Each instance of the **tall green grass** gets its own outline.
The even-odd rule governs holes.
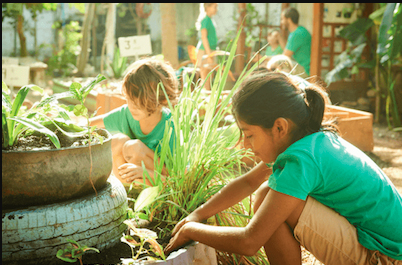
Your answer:
[[[158,196],[146,208],[149,217],[154,221],[158,221],[170,224],[169,229],[205,202],[231,180],[240,174],[242,166],[242,158],[251,154],[239,148],[231,148],[236,145],[240,134],[236,124],[221,125],[225,114],[230,109],[231,97],[243,81],[265,58],[251,67],[246,66],[226,98],[222,95],[230,69],[234,61],[238,38],[240,34],[240,30],[235,40],[229,45],[230,55],[224,58],[215,70],[215,76],[211,89],[210,99],[206,100],[203,91],[204,83],[198,82],[195,87],[194,91],[189,90],[194,76],[186,77],[184,88],[175,107],[170,105],[174,127],[165,131],[160,154],[155,156],[155,172],[154,180],[150,179],[154,187],[158,187]],[[246,226],[252,212],[243,212],[245,204],[251,204],[248,197],[243,202],[233,207],[226,212],[216,216],[215,221],[210,220],[218,225]],[[264,255],[261,251],[257,256],[244,258],[243,262],[250,260],[245,264],[263,264]],[[240,256],[222,253],[221,256],[227,256],[234,260],[242,260]],[[176,135],[172,151],[169,146],[169,140],[172,134]],[[206,112],[204,118],[200,117],[199,110],[205,105]],[[161,175],[163,165],[168,173],[164,181]],[[165,92],[162,86],[161,91]]]

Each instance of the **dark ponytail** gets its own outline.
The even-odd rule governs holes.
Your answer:
[[[297,126],[291,133],[293,142],[298,140],[309,134],[324,130],[333,132],[337,132],[336,126],[331,123],[323,123],[325,107],[327,100],[323,90],[317,85],[310,84],[304,90],[298,81],[280,72],[255,74],[251,76],[243,82],[241,86],[232,99],[233,114],[237,120],[239,119],[251,125],[257,125],[267,129],[272,128],[274,122],[278,117],[287,118],[293,121]]]

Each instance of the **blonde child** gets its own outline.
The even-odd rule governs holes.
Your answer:
[[[170,120],[171,114],[168,108],[168,101],[159,83],[163,84],[170,101],[175,102],[178,91],[178,82],[173,69],[168,63],[153,59],[145,59],[137,61],[123,79],[122,92],[128,103],[108,113],[96,117],[91,120],[91,125],[105,128],[112,133],[114,133],[112,141],[113,169],[113,173],[121,182],[127,186],[135,180],[142,182],[143,176],[143,162],[149,175],[153,178],[154,162],[154,153],[160,151],[159,145],[164,135],[166,121]],[[173,140],[173,136],[170,140],[170,147],[172,148]],[[151,184],[147,181],[147,185]]]
[[[216,14],[218,10],[218,3],[204,3],[203,5],[205,13],[201,12],[197,23],[196,24],[197,29],[201,32],[201,39],[197,45],[197,67],[200,67],[200,71],[201,79],[204,81],[209,73],[212,69],[215,63],[212,56],[205,58],[205,56],[212,55],[212,52],[216,50],[218,41],[216,31],[216,25],[212,18]],[[205,89],[210,91],[210,77],[205,83]],[[203,11],[201,6],[201,11]]]
[[[222,251],[250,256],[254,255],[263,246],[270,264],[302,264],[300,246],[303,246],[325,265],[337,264],[402,264],[402,198],[390,180],[378,166],[364,153],[337,135],[336,125],[329,123],[323,123],[325,100],[319,87],[312,85],[302,90],[289,77],[280,72],[253,74],[243,83],[232,99],[232,109],[238,126],[244,137],[244,146],[251,149],[262,161],[252,170],[233,180],[209,200],[176,225],[172,233],[173,237],[164,252],[168,253],[191,240],[202,243]],[[258,190],[254,207],[255,214],[246,227],[220,227],[203,224],[201,222],[237,203],[257,190]]]

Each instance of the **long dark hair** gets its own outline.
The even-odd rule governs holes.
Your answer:
[[[304,89],[299,88],[292,78],[280,72],[274,72],[270,73],[259,73],[249,76],[241,85],[232,98],[232,112],[236,119],[251,125],[256,125],[268,129],[272,128],[276,119],[281,117],[292,120],[297,126],[292,132],[292,143],[308,135],[323,130],[338,133],[338,128],[333,122],[323,123],[323,119],[326,101],[325,96],[322,89],[317,85],[312,84]]]

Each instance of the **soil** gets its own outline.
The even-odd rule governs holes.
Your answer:
[[[45,150],[56,149],[56,148],[47,135],[40,134],[35,135],[31,135],[19,138],[17,144],[8,148],[4,148],[1,150],[12,151],[22,151],[41,150]],[[60,132],[56,131],[56,134],[60,142],[61,148],[72,147],[83,146],[87,145],[88,139],[87,135],[81,137],[77,137],[71,138],[67,136]],[[92,144],[100,142],[96,139],[92,139]]]

